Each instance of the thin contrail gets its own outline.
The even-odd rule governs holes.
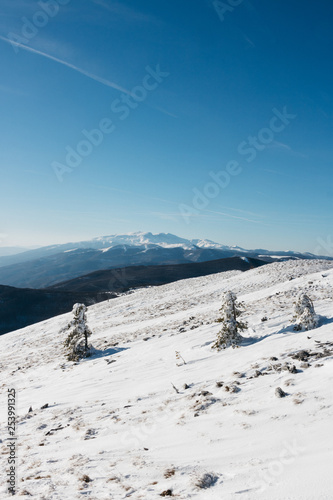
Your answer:
[[[99,77],[80,68],[74,65],[51,55],[38,50],[19,43],[20,42],[14,42],[7,38],[0,35],[1,40],[12,45],[14,45],[32,53],[39,55],[52,60],[78,72],[89,78],[94,80],[104,85],[123,92],[130,95],[132,94],[129,91],[120,86],[115,83],[103,78]]]
[[[255,223],[259,223],[264,224],[260,221],[254,220],[243,217],[233,215],[222,212],[205,209],[206,212],[222,215],[228,217],[235,219],[243,220],[249,222]]]

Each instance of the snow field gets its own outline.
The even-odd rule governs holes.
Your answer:
[[[155,499],[168,490],[178,499],[241,499],[304,500],[331,499],[333,495],[331,472],[333,440],[331,429],[333,413],[332,404],[333,354],[328,352],[319,359],[310,358],[308,368],[301,368],[302,361],[292,359],[292,355],[301,350],[324,353],[324,343],[333,342],[332,323],[333,262],[325,261],[288,261],[271,264],[245,273],[229,272],[143,289],[88,308],[88,324],[93,333],[90,340],[96,349],[95,356],[75,364],[66,360],[59,331],[72,318],[69,313],[1,337],[1,450],[3,458],[7,457],[6,400],[8,387],[15,387],[18,395],[18,492],[39,499]],[[232,289],[247,307],[243,319],[249,323],[244,346],[219,352],[210,349],[220,325],[215,323],[221,303],[221,293]],[[306,332],[294,332],[290,322],[293,312],[293,302],[301,289],[310,295],[321,318],[319,329]],[[196,486],[206,473],[212,474],[213,483],[207,490]],[[288,395],[278,399],[274,391],[280,386]],[[3,466],[1,473],[4,498],[6,470]],[[296,366],[297,374],[282,367],[287,364]],[[186,364],[176,359],[175,351],[180,353]]]

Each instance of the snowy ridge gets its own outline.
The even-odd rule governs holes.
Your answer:
[[[95,238],[92,240],[93,244],[109,245],[108,249],[119,245],[140,246],[157,245],[164,248],[173,248],[180,247],[186,249],[192,249],[194,246],[192,242],[183,238],[167,233],[152,234],[151,232],[136,232],[132,233],[120,235],[119,234]]]
[[[60,282],[69,280],[97,270],[131,266],[136,265],[161,265],[169,263],[178,264],[209,261],[237,257],[255,258],[267,262],[278,259],[285,260],[290,259],[322,259],[333,260],[333,257],[318,256],[307,253],[275,251],[260,249],[246,249],[236,246],[228,246],[205,239],[186,239],[167,233],[136,232],[127,234],[121,234],[98,237],[91,240],[49,246],[31,250],[15,255],[0,257],[0,282],[4,285],[25,288],[43,288]],[[33,265],[28,267],[24,264],[30,261]]]
[[[261,249],[245,249],[235,245],[230,246],[221,244],[207,239],[187,239],[179,237],[170,233],[160,233],[154,234],[150,232],[133,232],[133,233],[109,235],[94,238],[90,240],[49,246],[37,249],[37,252],[45,251],[51,253],[72,251],[82,249],[92,249],[106,251],[118,246],[126,247],[127,246],[146,246],[147,248],[151,246],[157,246],[163,248],[181,248],[188,250],[197,248],[208,249],[217,249],[227,251],[231,251],[235,254],[240,253],[263,253],[259,256],[263,257],[275,253],[273,252]],[[287,252],[278,252],[278,254],[282,253],[286,255],[294,255],[298,252],[289,251]],[[303,254],[309,257],[313,256],[308,252]],[[275,259],[282,255],[274,255]]]
[[[177,499],[312,500],[333,498],[333,489],[331,480],[333,347],[321,347],[321,343],[332,342],[333,262],[316,260],[277,262],[243,273],[232,271],[141,290],[88,308],[88,323],[92,331],[91,341],[97,351],[94,356],[75,365],[65,360],[59,331],[72,316],[67,314],[0,337],[2,376],[18,393],[18,437],[20,445],[18,458],[19,492],[41,500],[90,498],[96,500],[117,499],[154,500],[169,489]],[[244,317],[250,328],[243,335],[249,339],[241,348],[215,352],[210,347],[219,328],[216,322],[222,293],[230,288],[247,307]],[[319,328],[308,332],[294,332],[290,323],[294,298],[301,289],[309,294],[321,319]],[[302,368],[302,361],[291,357],[302,349],[312,354],[308,368]],[[211,486],[204,490],[197,485],[207,472],[211,474]],[[281,400],[274,395],[278,386],[288,394]],[[296,374],[280,368],[287,363],[296,367]],[[6,421],[6,407],[1,405],[2,422]],[[7,384],[1,386],[2,399],[6,398]],[[186,364],[176,359],[175,350],[180,353]],[[1,468],[2,485],[5,485],[5,469]],[[2,452],[6,454],[6,444],[2,442]]]
[[[280,258],[284,256],[304,255],[308,258],[315,258],[316,256],[306,252],[302,254],[292,251],[275,252],[262,249],[245,249],[236,245],[229,246],[205,239],[187,239],[179,237],[170,233],[160,233],[154,234],[150,232],[132,232],[134,233],[119,234],[97,237],[91,240],[73,243],[69,243],[61,245],[55,245],[48,247],[44,247],[45,250],[58,250],[60,252],[68,248],[77,250],[87,248],[104,251],[104,252],[118,246],[124,247],[129,246],[139,247],[144,246],[148,248],[152,246],[156,246],[167,249],[176,248],[181,248],[185,250],[189,250],[198,248],[207,249],[212,249],[231,252],[235,255],[239,254],[250,253],[258,254],[262,257],[270,255],[276,258]]]

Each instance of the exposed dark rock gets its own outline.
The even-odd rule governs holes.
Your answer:
[[[291,356],[293,360],[294,359],[302,361],[308,361],[310,354],[308,351],[302,350]]]
[[[88,483],[92,481],[92,480],[88,475],[84,475],[80,478],[82,482]]]
[[[277,387],[275,390],[275,394],[278,398],[282,398],[286,396],[287,396],[287,392],[286,394],[280,387]]]

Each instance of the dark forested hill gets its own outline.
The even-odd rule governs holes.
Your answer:
[[[90,274],[43,289],[18,288],[5,286],[0,286],[0,335],[15,330],[66,312],[70,311],[74,303],[81,302],[90,305],[105,300],[116,297],[118,293],[125,292],[133,288],[160,285],[187,278],[196,277],[231,270],[245,271],[266,263],[257,259],[247,259],[236,257],[227,259],[198,263],[158,266],[135,266],[117,269],[96,271]]]

